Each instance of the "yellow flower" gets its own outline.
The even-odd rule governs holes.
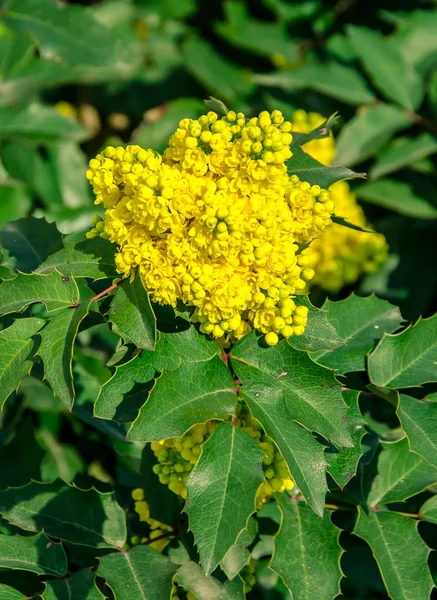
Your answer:
[[[336,292],[344,286],[355,282],[363,274],[376,272],[379,268],[388,258],[388,246],[384,236],[378,233],[365,233],[336,224],[332,224],[329,228],[310,244],[298,259],[299,266],[314,270],[314,276],[310,284],[316,284],[331,292]],[[329,188],[331,199],[335,206],[335,214],[360,227],[371,230],[367,222],[364,214],[349,186],[346,182],[337,182]],[[326,165],[330,165],[335,155],[335,143],[332,133],[329,137],[309,142],[304,146],[304,150],[320,162]],[[293,132],[308,133],[323,123],[325,119],[322,115],[315,113],[307,113],[302,110],[296,110],[292,116]],[[304,291],[309,291],[307,286]]]
[[[178,300],[195,309],[191,320],[200,323],[201,331],[221,340],[226,345],[235,342],[255,327],[268,336],[268,343],[303,332],[307,319],[292,327],[295,304],[285,320],[280,315],[289,300],[302,291],[315,273],[299,264],[299,244],[307,244],[330,225],[334,205],[329,192],[288,175],[286,162],[291,159],[292,124],[284,119],[280,111],[261,112],[258,117],[247,119],[244,114],[232,112],[219,119],[216,113],[210,112],[196,120],[182,119],[163,155],[132,145],[122,148],[109,147],[90,162],[87,176],[94,189],[97,204],[102,203],[106,211],[103,221],[98,222],[87,236],[101,235],[118,245],[115,259],[118,272],[124,277],[139,275],[152,300],[158,303],[175,306]]]

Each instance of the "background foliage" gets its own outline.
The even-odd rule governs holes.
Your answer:
[[[172,575],[200,599],[244,597],[238,568],[221,560],[231,545],[239,567],[256,558],[256,582],[248,598],[288,598],[290,588],[294,598],[409,599],[429,598],[437,572],[435,549],[437,462],[437,342],[435,240],[437,234],[436,165],[437,141],[437,10],[434,2],[388,1],[377,3],[267,0],[251,2],[204,2],[192,0],[112,0],[59,4],[52,0],[3,0],[0,5],[0,223],[1,265],[0,400],[2,404],[0,442],[0,598],[38,597],[63,600],[72,588],[78,598],[169,598]],[[167,312],[156,310],[158,341],[155,350],[155,318],[143,290],[121,286],[114,297],[91,301],[115,276],[112,251],[104,241],[83,242],[83,235],[96,211],[84,174],[87,160],[106,144],[133,142],[162,151],[179,119],[203,113],[202,99],[212,94],[246,115],[278,107],[288,116],[296,108],[341,115],[335,163],[369,174],[367,180],[351,183],[373,227],[386,234],[391,256],[379,272],[329,298],[319,289],[312,293],[314,323],[295,348],[285,342],[270,350],[260,349],[253,333],[234,348],[231,361],[251,412],[278,445],[308,503],[289,503],[281,496],[249,522],[244,539],[219,535],[223,547],[216,549],[202,533],[211,516],[196,512],[196,501],[187,511],[197,548],[175,496],[157,482],[147,442],[175,435],[162,403],[148,404],[133,428],[130,443],[125,436],[159,371],[154,398],[168,398],[168,390],[188,383],[193,373],[207,382],[209,395],[228,388],[229,396],[198,407],[201,422],[228,413],[233,382],[214,348],[194,336],[181,317],[175,322]],[[116,549],[150,533],[135,513],[131,490],[144,487],[153,517],[174,527],[175,536],[163,557],[146,543],[121,554]],[[247,459],[247,478],[256,489],[259,474],[248,467],[258,452],[241,437],[234,444]],[[213,455],[235,432],[224,422],[210,439],[208,450]],[[250,510],[243,507],[234,522],[237,533],[245,527]],[[179,434],[195,423],[181,410]],[[176,330],[186,336],[173,348],[166,337]],[[420,318],[426,317],[397,335],[382,337]],[[309,372],[314,406],[307,399]],[[204,502],[193,481],[193,498]],[[329,472],[327,499],[324,468]],[[347,409],[351,430],[344,425]]]

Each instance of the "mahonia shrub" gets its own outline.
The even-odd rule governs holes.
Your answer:
[[[352,295],[316,307],[310,300],[313,285],[333,293],[376,271],[389,257],[385,236],[373,231],[346,180],[364,176],[333,164],[336,148],[331,129],[334,119],[299,110],[286,117],[278,109],[248,117],[211,98],[207,114],[177,122],[163,152],[133,144],[105,146],[90,162],[86,175],[95,195],[96,215],[87,233],[62,236],[54,224],[34,217],[11,222],[0,233],[2,251],[0,295],[0,391],[4,429],[0,474],[7,483],[0,488],[0,598],[159,600],[234,600],[291,596],[299,600],[357,597],[349,588],[350,560],[358,561],[377,583],[361,597],[428,598],[434,586],[427,560],[436,517],[437,456],[435,443],[437,315],[407,325],[397,306],[375,296]],[[30,577],[19,579],[23,569]]]

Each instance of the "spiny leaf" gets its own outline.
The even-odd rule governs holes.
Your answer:
[[[356,173],[345,167],[328,167],[319,162],[304,151],[300,146],[293,147],[293,155],[287,163],[288,175],[295,175],[302,181],[308,182],[312,185],[318,185],[323,188],[327,188],[336,182],[348,179],[361,178],[365,178],[365,173]]]
[[[333,525],[328,514],[322,519],[303,503],[292,500],[287,494],[277,495],[277,501],[282,513],[282,521],[280,531],[274,539],[275,549],[270,567],[280,575],[291,592],[294,600],[305,600],[334,599],[340,592],[340,582],[342,575],[340,560],[343,551],[339,544],[340,530]]]
[[[363,454],[363,450],[360,442],[366,433],[365,426],[365,422],[360,411],[358,402],[359,392],[354,390],[346,390],[342,392],[344,400],[349,407],[348,412],[348,416],[351,426],[351,436],[354,444],[354,448],[340,448],[335,451],[325,453],[328,464],[328,470],[330,474],[339,486],[343,488],[356,473],[360,459]]]
[[[189,561],[180,568],[177,574],[177,581],[179,585],[193,593],[198,600],[244,600],[244,595],[242,582],[238,578],[223,584],[212,576],[206,577],[199,565],[191,561]]]
[[[188,496],[185,508],[200,556],[201,563],[206,575],[211,574],[235,542],[238,535],[245,528],[250,515],[255,511],[255,498],[257,490],[263,481],[261,462],[264,454],[255,441],[245,432],[229,423],[221,423],[202,447],[202,453],[187,482]]]
[[[126,552],[113,553],[101,558],[97,571],[98,575],[104,578],[118,600],[165,600],[169,599],[172,588],[172,579],[177,570],[177,566],[157,551],[146,546],[137,546]]]
[[[319,350],[325,350],[337,347],[342,344],[342,340],[334,327],[328,320],[328,311],[325,309],[320,309],[312,305],[307,296],[301,296],[298,301],[299,305],[307,306],[309,310],[308,317],[308,322],[303,335],[299,336],[293,336],[287,340],[290,346],[298,350],[303,350],[315,352]]]
[[[64,576],[67,571],[67,558],[64,550],[61,544],[52,542],[42,533],[30,537],[18,535],[10,536],[4,535],[0,535],[0,567],[7,569],[17,569],[54,576]]]
[[[293,132],[292,136],[293,138],[292,142],[291,147],[298,146],[304,146],[305,144],[317,139],[322,139],[330,136],[333,127],[337,122],[340,118],[337,112],[335,112],[327,119],[320,125],[308,133]]]
[[[321,516],[323,515],[326,491],[328,491],[326,480],[326,463],[323,446],[315,440],[311,433],[293,421],[284,399],[283,389],[272,387],[267,379],[267,386],[263,382],[263,378],[252,367],[245,367],[243,381],[248,383],[242,387],[242,396],[249,406],[252,416],[260,422],[267,435],[273,439],[282,454],[295,481],[309,506]],[[241,378],[240,368],[237,372]]]
[[[399,600],[413,600],[429,598],[433,584],[427,563],[430,551],[419,535],[417,528],[418,522],[399,514],[388,511],[375,512],[371,511],[367,514],[359,508],[359,516],[355,528],[354,533],[368,543],[373,553],[390,597]]]
[[[40,302],[45,304],[48,311],[52,311],[63,308],[68,308],[77,302],[79,295],[76,283],[73,278],[65,278],[58,271],[54,271],[47,275],[31,274],[19,274],[15,278],[4,281],[0,286],[0,313],[5,314],[21,311],[31,304]]]
[[[62,236],[54,223],[49,223],[44,219],[38,219],[34,217],[29,217],[7,223],[0,231],[0,243],[15,259],[16,263],[16,267],[19,271],[29,273],[34,270],[42,263],[46,260],[48,256],[62,248]]]
[[[148,294],[143,285],[138,275],[131,284],[127,279],[119,285],[113,299],[109,313],[109,319],[113,324],[114,330],[125,339],[134,343],[137,347],[151,350],[155,347],[156,327],[156,319],[150,304]]]
[[[341,345],[312,353],[311,357],[320,364],[334,369],[341,374],[353,371],[361,371],[365,369],[366,355],[374,346],[376,341],[380,339],[386,332],[391,332],[399,328],[402,321],[402,317],[398,308],[389,303],[374,296],[363,298],[353,294],[344,300],[336,302],[327,299],[322,308],[327,311],[327,318],[336,331],[338,336],[341,340]]]
[[[420,515],[423,520],[436,524],[437,524],[437,496],[433,496],[426,501],[422,506],[420,510]]]
[[[369,375],[372,382],[377,385],[391,389],[412,387],[419,386],[425,383],[437,381],[437,330],[437,314],[427,319],[421,319],[414,325],[395,335],[385,335],[369,357],[368,361]]]
[[[27,531],[44,531],[47,535],[74,543],[86,546],[105,548],[110,547],[122,547],[126,538],[126,531],[124,510],[118,506],[112,493],[100,493],[93,489],[85,491],[65,484],[59,480],[49,484],[32,482],[27,486],[0,491],[0,513],[11,523]]]
[[[12,587],[5,584],[0,584],[0,598],[3,600],[27,600],[27,597],[16,589]]]
[[[254,332],[243,338],[232,350],[231,354],[235,370],[244,384],[253,385],[254,371],[269,375],[270,386],[283,389],[286,406],[292,418],[311,431],[315,431],[343,445],[352,446],[346,414],[346,406],[341,395],[341,389],[332,372],[314,363],[305,352],[298,351],[290,347],[284,339],[275,346],[268,348],[262,348]],[[248,365],[254,368],[246,373],[243,365]]]
[[[46,322],[42,319],[34,318],[18,319],[9,327],[0,332],[0,409],[3,407],[4,403],[12,392],[17,389],[22,379],[30,370],[33,364],[32,358],[36,348],[32,336],[38,332]]]
[[[399,395],[399,404],[397,412],[403,428],[408,438],[411,450],[417,453],[428,461],[432,465],[437,468],[437,439],[436,435],[437,427],[437,402],[425,399],[421,400],[403,394]]]
[[[437,470],[418,455],[410,451],[407,438],[403,438],[394,442],[381,441],[382,450],[378,458],[378,474],[372,484],[368,499],[369,506],[373,507],[379,504],[387,504],[395,502],[401,502],[425,489],[429,486],[437,482]]]
[[[229,550],[220,564],[221,569],[224,571],[229,580],[234,579],[242,569],[246,565],[250,562],[251,554],[247,547],[252,544],[257,534],[257,521],[253,516],[249,521],[247,528],[240,532],[234,545]]]
[[[100,238],[94,238],[76,243],[70,242],[65,242],[64,248],[51,255],[34,271],[38,273],[47,273],[55,269],[64,275],[73,276],[77,278],[84,277],[91,278],[97,280],[109,277],[116,277],[117,273],[115,267],[114,257],[115,249],[113,244],[107,240]]]
[[[229,110],[225,104],[220,100],[210,96],[210,98],[208,99],[203,101],[207,108],[211,111],[216,112],[219,116],[226,115],[229,111]]]
[[[46,582],[46,589],[42,596],[43,600],[104,600],[105,596],[100,592],[95,583],[95,574],[89,569],[81,569],[69,577],[61,580],[51,580]]]
[[[129,439],[133,441],[158,441],[166,438],[184,434],[190,427],[197,423],[201,423],[211,419],[223,419],[225,415],[235,413],[236,395],[233,389],[233,380],[231,374],[220,358],[216,356],[209,361],[192,363],[182,363],[175,371],[166,371],[158,378],[146,403],[142,408],[131,428],[128,435]]]
[[[331,217],[331,221],[336,224],[343,226],[356,231],[367,233],[373,233],[371,230],[365,229],[357,225],[355,225],[346,219],[340,216],[334,215]]]
[[[44,365],[44,374],[52,389],[54,394],[61,399],[68,408],[72,407],[75,395],[73,384],[72,364],[73,352],[73,347],[80,324],[88,313],[93,293],[83,280],[78,280],[78,286],[79,294],[77,307],[59,312],[53,317],[41,333],[41,344],[37,354],[42,358]]]

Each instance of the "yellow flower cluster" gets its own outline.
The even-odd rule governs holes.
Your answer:
[[[318,285],[331,292],[336,292],[344,286],[356,282],[362,274],[376,272],[379,268],[388,258],[388,247],[384,235],[376,233],[365,233],[339,225],[333,224],[304,250],[303,255],[300,259],[300,264],[315,271],[315,276],[311,283]],[[356,225],[366,229],[370,229],[363,212],[349,186],[346,182],[337,182],[330,187],[330,193],[335,205],[335,213]],[[312,141],[304,145],[304,150],[320,162],[330,166],[335,155],[335,142],[332,136]],[[304,133],[312,131],[326,120],[322,115],[315,113],[307,113],[302,110],[296,110],[292,116],[293,131]]]
[[[161,552],[162,552],[169,542],[171,538],[168,537],[160,539],[155,542],[151,542],[151,540],[158,538],[166,533],[172,531],[172,527],[168,525],[151,518],[148,504],[144,498],[144,492],[140,487],[132,491],[132,497],[135,502],[135,510],[139,516],[139,520],[148,524],[150,528],[149,537],[140,538],[136,536],[130,540],[133,546],[134,545],[147,542],[149,546]]]
[[[200,455],[203,442],[207,440],[216,428],[218,421],[208,421],[207,423],[195,425],[183,436],[150,443],[158,462],[153,469],[159,477],[161,483],[168,485],[169,489],[183,498],[187,499],[187,491],[186,482]],[[263,465],[265,480],[258,491],[256,500],[259,507],[275,493],[293,489],[294,484],[285,461],[273,441],[265,434],[260,425],[251,415],[244,404],[239,403],[235,423],[255,439],[264,452]]]
[[[178,300],[195,308],[192,320],[201,324],[201,330],[228,343],[236,341],[255,328],[266,334],[265,341],[271,345],[277,344],[279,334],[286,338],[304,333],[307,309],[295,305],[293,297],[304,289],[314,276],[314,270],[301,264],[299,245],[309,243],[330,224],[334,206],[329,192],[288,175],[286,163],[291,157],[292,124],[283,118],[281,111],[261,112],[257,118],[247,119],[243,113],[230,112],[221,119],[212,111],[196,120],[182,119],[163,155],[135,146],[109,147],[90,161],[87,177],[93,186],[97,204],[102,203],[105,209],[104,220],[96,219],[88,237],[99,235],[117,244],[116,268],[123,277],[140,276],[153,301],[176,306]]]

